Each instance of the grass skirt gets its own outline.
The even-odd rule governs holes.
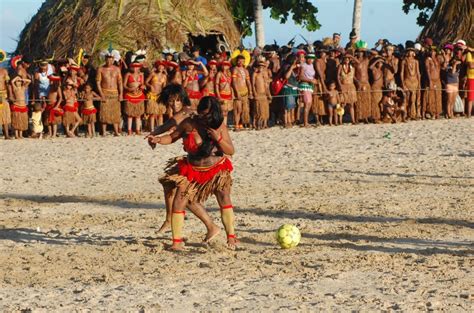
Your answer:
[[[146,108],[146,113],[150,115],[162,115],[166,113],[166,106],[162,104],[157,102],[156,97],[158,97],[157,95],[149,94],[148,97],[148,102]]]
[[[341,87],[341,98],[342,98],[341,102],[347,104],[353,104],[357,102],[357,95],[356,88],[354,84],[342,84]]]
[[[0,103],[0,127],[1,125],[10,124],[11,122],[11,113],[9,105],[5,100],[3,103]]]
[[[428,89],[425,94],[426,108],[426,112],[427,112],[433,115],[438,115],[442,113],[442,94],[441,87],[442,89],[441,83],[442,82],[438,81],[434,83],[434,88]]]
[[[372,118],[376,120],[380,120],[381,116],[381,110],[379,104],[383,96],[381,89],[382,89],[382,86],[373,86],[374,89],[371,94],[371,112]]]
[[[324,101],[323,94],[323,88],[322,83],[318,80],[317,84],[315,84],[314,89],[313,95],[312,108],[311,109],[314,114],[317,114],[321,116],[327,115],[326,108]]]
[[[75,112],[65,111],[63,116],[63,120],[62,121],[64,126],[66,126],[71,125],[76,123],[76,117]]]
[[[165,190],[169,190],[181,186],[186,186],[185,192],[184,196],[191,202],[204,202],[211,195],[217,191],[221,191],[229,188],[232,184],[231,171],[233,170],[232,165],[229,159],[225,157],[220,161],[214,165],[206,168],[197,168],[190,165],[185,157],[177,157],[169,160],[165,168],[165,173],[159,180]]]
[[[133,103],[129,101],[127,101],[125,107],[125,113],[128,117],[132,117],[137,118],[142,116],[145,112],[145,110],[144,101],[137,103]]]
[[[99,119],[101,123],[110,124],[119,124],[121,120],[121,105],[118,99],[118,92],[112,92],[104,91],[105,101],[101,102]]]
[[[256,114],[255,118],[258,120],[268,120],[270,116],[269,102],[266,96],[259,96],[255,98],[255,104]]]
[[[371,117],[371,88],[369,83],[360,83],[360,89],[357,93],[357,98],[356,117],[358,120],[365,119]]]
[[[229,112],[233,110],[233,101],[231,100],[221,100],[220,103],[222,111],[224,111]]]
[[[29,130],[28,129],[28,113],[26,112],[14,112],[16,111],[12,112],[12,123],[11,123],[14,130],[23,131]]]

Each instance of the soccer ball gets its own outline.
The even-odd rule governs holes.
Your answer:
[[[301,234],[299,230],[296,226],[290,224],[287,224],[280,226],[276,233],[276,238],[278,243],[283,249],[287,249],[295,247],[299,244],[301,238]]]

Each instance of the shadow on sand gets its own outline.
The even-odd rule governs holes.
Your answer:
[[[161,199],[156,202],[142,202],[119,199],[121,200],[106,199],[83,196],[63,195],[55,196],[33,195],[18,194],[8,193],[3,193],[5,194],[0,194],[0,198],[5,200],[10,199],[28,201],[40,204],[47,203],[86,203],[99,204],[99,205],[116,207],[124,209],[163,209],[166,207]]]

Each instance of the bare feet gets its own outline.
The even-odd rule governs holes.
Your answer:
[[[158,233],[164,233],[170,230],[171,230],[171,221],[165,221],[162,225],[158,231]]]
[[[228,235],[227,238],[228,236],[227,244],[227,248],[230,250],[236,250],[237,246],[239,243],[239,242],[236,237],[236,235]]]
[[[168,248],[168,250],[173,251],[183,251],[184,249],[185,244],[182,240],[178,241],[177,240],[173,240],[173,244]]]
[[[220,232],[220,228],[216,225],[214,224],[208,231],[204,240],[202,241],[205,243],[210,243]]]

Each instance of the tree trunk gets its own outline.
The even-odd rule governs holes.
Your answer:
[[[263,13],[263,9],[262,0],[253,0],[254,5],[255,25],[256,46],[260,48],[263,48],[265,44],[264,28]]]
[[[360,39],[361,22],[362,6],[362,0],[354,0],[353,19],[353,21],[352,28],[355,29],[356,35],[357,35],[357,39]]]
[[[459,39],[465,40],[469,46],[474,46],[474,2],[471,0],[439,0],[430,19],[420,35],[420,39],[427,37],[432,38],[436,43],[442,44],[455,41]]]

